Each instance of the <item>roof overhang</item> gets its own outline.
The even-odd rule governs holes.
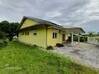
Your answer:
[[[71,33],[77,33],[75,34],[81,33],[85,33],[85,31],[80,27],[74,27],[70,28],[64,28],[66,32]]]

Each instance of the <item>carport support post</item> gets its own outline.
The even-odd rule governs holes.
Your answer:
[[[80,35],[78,33],[78,45],[80,41]]]
[[[73,33],[71,33],[71,44],[73,47],[73,39],[74,41],[73,37]]]

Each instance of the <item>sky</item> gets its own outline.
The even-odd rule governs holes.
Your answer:
[[[61,25],[81,27],[87,32],[99,32],[99,0],[0,0],[0,21],[7,20],[11,22],[20,22],[23,16],[29,16],[39,18],[53,22]]]

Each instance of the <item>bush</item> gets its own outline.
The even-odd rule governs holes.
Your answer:
[[[34,47],[38,47],[35,43],[33,46]]]
[[[0,47],[3,47],[7,45],[6,36],[6,34],[5,33],[0,31]]]
[[[45,49],[49,50],[53,50],[54,48],[51,46],[49,46]]]
[[[5,39],[3,42],[6,47],[8,43]]]
[[[80,37],[80,42],[87,42],[87,37]]]
[[[3,40],[0,40],[0,47],[4,46],[3,45]]]
[[[0,39],[5,39],[6,37],[5,33],[0,31]]]
[[[0,47],[2,47],[7,46],[8,42],[4,40],[1,40],[0,38]]]
[[[60,43],[58,43],[57,42],[56,47],[64,47],[64,45]]]

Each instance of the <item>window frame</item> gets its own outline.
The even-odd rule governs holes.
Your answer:
[[[55,39],[57,39],[57,32],[53,32],[52,34],[52,38]]]
[[[25,33],[25,35],[29,35],[29,31],[23,32]]]

